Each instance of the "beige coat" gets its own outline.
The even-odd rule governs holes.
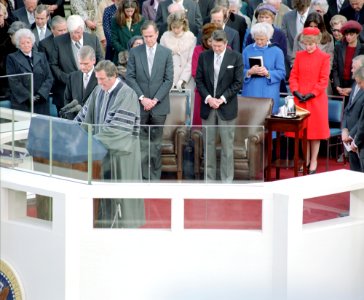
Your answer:
[[[192,68],[192,59],[193,51],[196,45],[196,38],[191,31],[183,32],[182,36],[178,37],[175,36],[172,31],[167,31],[161,36],[160,44],[172,50],[173,63],[174,69],[174,75],[173,86],[176,86],[179,80],[182,80],[186,82],[186,89],[190,84],[188,83],[193,83],[192,74],[191,76]]]

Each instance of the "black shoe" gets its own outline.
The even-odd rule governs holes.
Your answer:
[[[316,173],[317,169],[313,169],[315,170],[308,170],[308,175],[311,175]]]

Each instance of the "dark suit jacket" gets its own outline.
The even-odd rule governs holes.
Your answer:
[[[358,120],[358,122],[356,134],[354,140],[355,143],[358,147],[360,151],[359,150],[360,157],[362,164],[364,161],[364,110],[363,108],[360,116]],[[362,169],[362,171],[364,171],[363,168]]]
[[[154,115],[167,115],[170,111],[169,93],[173,83],[173,63],[171,50],[158,44],[155,53],[151,77],[149,74],[147,57],[146,52],[146,44],[130,49],[127,69],[126,80],[127,84],[136,92],[138,98],[143,95],[148,98],[152,99],[155,98],[160,102],[152,109],[151,113]],[[141,115],[148,114],[141,106]]]
[[[77,64],[73,54],[72,46],[72,42],[69,33],[64,34],[54,38],[54,50],[51,57],[50,61],[50,65],[52,72],[54,76],[58,81],[57,85],[54,89],[54,93],[58,95],[62,95],[62,97],[58,98],[54,97],[54,103],[59,107],[63,107],[63,95],[67,82],[68,82],[69,74],[73,72],[78,70]],[[88,33],[84,32],[83,37],[83,45],[88,45],[92,47],[95,51],[96,57],[96,63],[102,59],[101,48],[100,43],[97,37]]]
[[[226,34],[228,42],[228,46],[233,50],[241,53],[242,51],[242,47],[240,47],[239,34],[236,30],[229,27],[230,26],[225,25],[224,30]],[[197,44],[201,45],[202,36],[201,32],[200,32],[197,38]]]
[[[333,90],[333,91],[336,95],[337,93],[336,87],[341,86],[339,87],[344,87],[343,84],[343,80],[344,66],[346,51],[347,44],[342,43],[335,46],[334,53],[333,65],[332,68],[331,75],[333,82],[332,86]],[[358,42],[357,45],[354,55],[354,57],[361,54],[364,54],[364,45]],[[355,80],[351,79],[352,83]]]
[[[16,10],[22,7],[24,7],[24,1],[22,0],[16,0],[14,1],[15,5],[15,8],[14,9]]]
[[[286,13],[283,17],[282,22],[282,30],[284,33],[287,39],[287,51],[286,62],[291,62],[292,60],[292,56],[294,41],[297,34],[296,19],[297,14],[297,10],[295,9],[291,11]]]
[[[40,4],[52,5],[56,4],[58,7],[54,12],[52,15],[54,16],[58,15],[64,17],[65,17],[64,4],[65,0],[40,0],[39,3]]]
[[[239,46],[239,50],[233,49],[233,50],[237,51],[242,52],[242,48],[245,35],[247,28],[247,24],[245,20],[242,16],[232,13],[229,13],[229,18],[226,23],[227,26],[237,31],[239,36],[239,41],[240,45]],[[209,15],[205,20],[204,18],[204,24],[208,23],[212,20],[211,19]]]
[[[49,63],[54,50],[54,37],[55,36],[51,35],[39,42],[38,48],[38,52],[41,52],[46,54],[47,59]]]
[[[34,51],[32,55],[33,59],[33,67],[32,69],[27,59],[19,49],[17,52],[8,55],[6,67],[8,75],[12,74],[33,73],[33,83],[34,95],[38,94],[47,100],[53,83],[53,77],[50,70],[45,54]],[[9,83],[11,90],[11,100],[12,108],[30,112],[30,98],[29,92],[31,87],[29,77],[27,76],[20,76],[18,77],[13,77],[9,78]],[[49,114],[49,105],[46,101],[41,104],[34,105],[34,110],[36,113]]]
[[[346,17],[348,21],[351,20],[355,20],[356,22],[355,15],[355,10],[350,6],[352,5],[348,5],[343,7],[342,7],[340,11],[340,14]],[[357,21],[361,24],[364,24],[364,5],[360,11],[359,20]]]
[[[241,54],[235,51],[228,49],[227,48],[225,54],[221,63],[216,90],[216,98],[224,96],[227,102],[219,107],[218,112],[219,117],[224,120],[231,120],[237,117],[237,95],[242,86],[243,63]],[[214,88],[214,52],[211,50],[201,52],[198,62],[196,77],[196,85],[201,97],[201,110],[200,115],[202,119],[207,119],[212,108],[207,104],[205,104],[205,100],[208,95],[213,96]]]
[[[33,23],[30,28],[33,33],[35,37],[35,45],[34,45],[39,52],[39,36],[38,31],[36,27],[36,25],[37,24]],[[45,38],[44,39],[48,37],[53,35],[51,31],[50,27],[47,26],[45,34]]]
[[[81,106],[83,106],[87,100],[89,96],[97,84],[97,80],[95,76],[95,72],[93,72],[91,76],[87,85],[86,89],[84,89],[83,84],[83,74],[82,72],[78,70],[79,71],[72,72],[69,77],[68,83],[67,83],[64,95],[64,104],[66,105],[72,101],[72,100],[76,99]]]
[[[357,129],[359,119],[364,106],[364,90],[360,89],[357,93],[355,97],[355,101],[352,101],[353,92],[350,95],[348,104],[346,106],[343,113],[342,126],[342,128],[347,128],[351,137],[355,137]],[[356,85],[356,83],[354,83],[352,87],[352,91],[353,91]]]
[[[17,21],[21,21],[27,25],[29,27],[32,25],[29,22],[26,10],[24,6],[18,9],[13,12],[13,15]]]
[[[199,6],[198,6],[197,2],[196,2],[192,0],[184,0],[183,5],[185,9],[187,18],[191,27],[191,31],[197,36],[198,32],[193,32],[193,31],[195,27],[198,31],[202,26],[203,21],[202,19]],[[172,5],[172,0],[166,0],[164,1],[159,3],[156,16],[156,20],[155,21],[159,29],[161,27],[163,23],[167,23],[168,11],[168,7],[171,3]]]
[[[215,5],[215,0],[199,0],[198,2],[202,18],[204,20],[208,17],[210,16],[210,12]],[[205,25],[205,22],[204,23]]]

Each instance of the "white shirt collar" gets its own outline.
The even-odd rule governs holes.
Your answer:
[[[88,78],[90,78],[94,70],[94,67],[87,73],[84,73],[85,76],[87,74],[88,76]]]
[[[223,59],[226,51],[226,47],[225,49],[220,55],[221,59],[221,63]],[[218,54],[214,53],[214,60],[215,60]]]
[[[113,86],[106,92],[110,94],[116,87],[119,83],[120,82],[121,82],[120,78],[116,78],[115,83],[114,82]]]

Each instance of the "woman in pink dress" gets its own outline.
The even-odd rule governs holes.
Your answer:
[[[202,43],[203,44],[195,46],[192,58],[192,75],[195,79],[198,64],[198,60],[200,55],[202,52],[211,48],[211,36],[214,31],[218,29],[216,25],[212,23],[208,23],[203,26],[202,31]],[[195,92],[194,105],[192,123],[193,126],[201,126],[202,124],[200,114],[201,101],[202,101],[196,87]]]

